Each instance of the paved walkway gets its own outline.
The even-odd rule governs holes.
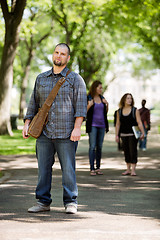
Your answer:
[[[35,203],[34,192],[37,180],[37,164],[35,156],[0,156],[0,167],[7,172],[5,181],[0,186],[0,240],[86,240],[147,240],[160,240],[160,193],[159,189],[160,185],[160,136],[157,132],[157,128],[153,127],[148,137],[148,150],[145,152],[139,152],[139,162],[137,168],[137,176],[135,177],[120,175],[125,168],[125,165],[122,153],[117,151],[117,147],[114,141],[113,127],[105,137],[103,149],[103,154],[102,167],[104,174],[103,176],[90,176],[89,171],[88,158],[87,154],[88,150],[88,141],[87,137],[83,137],[79,144],[77,155],[77,180],[79,192],[78,202],[79,204],[77,215],[68,215],[64,213],[62,198],[61,175],[61,171],[57,159],[53,171],[53,181],[52,192],[53,201],[50,212],[34,214],[28,213],[27,209]]]

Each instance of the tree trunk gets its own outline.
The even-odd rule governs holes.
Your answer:
[[[0,0],[0,2],[5,22],[5,40],[4,44],[1,64],[0,71],[0,125],[0,135],[5,134],[13,135],[10,122],[10,116],[11,98],[11,94],[13,79],[13,62],[15,57],[17,45],[18,45],[19,38],[20,22],[21,22],[24,9],[25,8],[26,0],[18,0],[12,1],[11,12],[8,11],[9,8],[6,0]]]
[[[11,127],[10,122],[10,116],[11,98],[11,94],[13,79],[13,62],[15,55],[16,49],[18,42],[18,28],[14,37],[12,34],[12,24],[8,24],[6,31],[5,40],[5,44],[3,50],[2,60],[0,72],[0,117],[1,115],[0,122],[0,134],[8,134],[12,135]]]
[[[39,46],[43,40],[44,40],[49,36],[51,31],[53,27],[51,24],[51,30],[40,38],[37,42],[34,42],[33,36],[31,36],[31,44],[29,48],[28,46],[28,57],[25,68],[24,75],[23,80],[22,78],[21,91],[19,107],[19,119],[23,119],[24,115],[24,109],[26,105],[26,91],[28,83],[29,74],[31,66],[31,63],[33,58],[35,54],[35,50],[34,52],[35,47],[33,46]],[[26,45],[29,46],[29,44]],[[34,19],[33,17],[32,20]]]
[[[32,52],[34,51],[30,51],[29,54],[29,55],[25,69],[24,78],[23,76],[21,87],[21,93],[20,97],[19,110],[19,119],[23,119],[24,115],[24,109],[26,106],[26,91],[28,83],[28,77],[29,75],[31,62],[33,58],[34,53]]]

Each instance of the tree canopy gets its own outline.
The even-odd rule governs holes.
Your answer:
[[[14,1],[0,0],[1,7],[0,16],[0,33],[2,37],[0,41],[0,56],[1,60],[0,81],[0,115],[7,108],[6,114],[0,124],[0,134],[6,133],[9,125],[11,90],[13,82],[19,90],[20,94],[20,107],[19,114],[22,118],[28,97],[26,93],[31,81],[33,85],[33,77],[45,68],[52,66],[51,57],[54,46],[59,42],[65,42],[71,46],[71,60],[68,66],[81,74],[85,81],[88,89],[91,84],[94,80],[100,80],[107,86],[105,79],[106,74],[109,67],[119,50],[126,48],[127,51],[138,56],[138,61],[134,61],[135,58],[125,59],[126,62],[131,60],[133,69],[133,74],[138,75],[145,75],[148,69],[153,69],[160,66],[160,29],[159,25],[160,15],[160,2],[157,0],[83,0],[37,0],[33,1],[29,0],[16,0]],[[12,38],[16,32],[15,38]]]

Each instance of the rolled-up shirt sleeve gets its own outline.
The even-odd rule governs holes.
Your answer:
[[[82,77],[78,74],[76,74],[74,84],[74,106],[75,112],[74,116],[75,118],[78,117],[84,117],[85,119],[87,112],[87,99],[86,86],[84,81]]]

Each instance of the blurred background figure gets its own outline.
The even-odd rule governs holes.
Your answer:
[[[94,81],[91,86],[87,97],[87,109],[86,130],[87,134],[88,132],[89,138],[89,153],[90,171],[90,175],[93,176],[97,175],[101,175],[103,174],[100,168],[102,151],[102,147],[105,133],[105,131],[108,132],[108,122],[107,117],[108,107],[108,103],[106,99],[102,96],[102,90],[103,92],[102,83],[99,81]],[[94,164],[96,158],[96,169],[94,165]]]
[[[119,142],[117,144],[119,145],[117,146],[119,151],[123,151],[122,141],[120,137],[120,131],[119,134]],[[114,113],[114,127],[116,127],[117,113],[118,110],[117,109]]]
[[[136,176],[136,171],[135,173],[136,165],[138,160],[137,151],[137,146],[138,140],[135,136],[132,129],[132,126],[138,126],[141,132],[141,134],[140,138],[143,139],[144,137],[144,131],[139,112],[134,106],[134,100],[132,94],[128,93],[127,93],[122,96],[122,97],[119,104],[120,108],[117,112],[116,131],[116,140],[117,144],[120,140],[120,138],[122,139],[123,149],[127,168],[125,172],[122,173],[122,175],[127,175]]]
[[[146,101],[144,98],[141,103],[142,104],[142,108],[139,109],[141,119],[144,129],[144,134],[145,132],[144,139],[140,139],[139,142],[139,149],[143,150],[141,151],[146,151],[147,145],[147,136],[148,132],[150,129],[150,124],[151,126],[150,119],[150,111],[149,109],[145,107]]]

